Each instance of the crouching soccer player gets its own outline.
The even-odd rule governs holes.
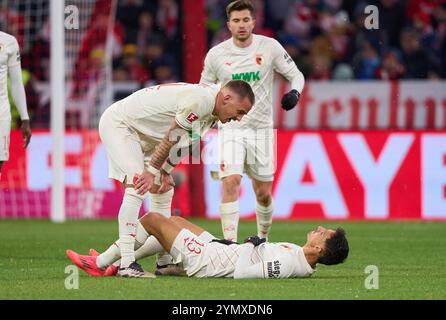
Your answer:
[[[349,250],[348,242],[345,236],[345,232],[341,227],[335,230],[319,227],[307,233],[307,241],[303,247],[290,243],[270,243],[256,236],[249,237],[243,245],[227,240],[220,240],[200,227],[180,217],[173,216],[169,218],[157,213],[149,213],[142,217],[138,224],[137,241],[145,241],[148,237],[152,236],[158,240],[158,248],[153,247],[155,255],[156,250],[170,252],[176,263],[182,263],[185,273],[190,277],[225,277],[237,279],[248,278],[290,278],[311,276],[316,270],[316,264],[334,265],[341,263],[347,258]],[[72,251],[70,256],[76,258],[72,261],[87,273],[91,274],[90,264],[94,268],[96,256],[80,256]],[[103,275],[108,275],[103,271]]]

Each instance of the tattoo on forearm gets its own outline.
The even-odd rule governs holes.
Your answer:
[[[156,149],[152,157],[150,164],[154,167],[158,169],[160,169],[164,162],[167,158],[169,156],[170,150],[175,143],[176,145],[176,141],[170,141],[168,136],[166,136],[161,142]]]

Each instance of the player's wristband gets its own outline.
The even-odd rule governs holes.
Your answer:
[[[170,175],[172,171],[173,171],[175,167],[171,165],[168,161],[165,161],[161,169],[166,172],[166,173]]]
[[[152,173],[154,176],[155,174],[155,176],[160,174],[160,170],[156,168],[151,165],[150,165],[148,169],[148,172]]]
[[[161,185],[161,174],[160,170],[150,165],[148,169],[148,172],[152,173],[155,177],[154,182],[154,184],[159,185]]]

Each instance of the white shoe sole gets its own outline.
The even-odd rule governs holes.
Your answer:
[[[141,273],[125,272],[121,272],[123,273],[118,272],[117,275],[117,276],[127,278],[156,278],[156,275],[152,273],[148,272]]]

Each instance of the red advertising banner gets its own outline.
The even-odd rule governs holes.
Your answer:
[[[106,152],[100,140],[97,130],[83,130],[85,131],[67,132],[65,138],[65,149],[66,217],[71,218],[116,218],[121,204],[124,191],[120,183],[108,178],[108,165]],[[23,142],[19,131],[11,132],[10,159],[4,164],[0,181],[0,217],[36,218],[48,218],[50,213],[50,195],[52,180],[51,154],[52,146],[51,134],[47,131],[35,131],[30,144],[26,152],[22,147]],[[177,169],[176,175],[182,178],[175,191],[173,206],[177,213],[188,217],[191,213],[189,207],[188,169],[186,165],[180,164]],[[147,198],[140,212],[149,211],[149,201]]]
[[[277,165],[273,187],[274,209],[274,218],[281,219],[446,219],[446,133],[426,132],[386,132],[380,131],[358,132],[299,132],[278,130],[277,135]],[[245,177],[242,181],[242,187],[239,203],[241,218],[253,218],[255,214],[255,199],[250,180]],[[221,184],[208,178],[205,182],[206,190],[207,211],[209,217],[218,218],[221,189]],[[211,162],[204,167],[206,171],[217,170],[217,166]]]
[[[273,189],[275,219],[409,219],[446,220],[446,132],[341,131],[315,132],[279,131],[277,133],[277,159],[275,179]],[[68,218],[79,218],[116,217],[122,198],[122,188],[107,177],[107,156],[96,131],[66,133],[66,212]],[[17,131],[12,133],[10,159],[4,166],[0,184],[0,217],[48,217],[50,211],[51,167],[51,139],[49,131],[35,132],[31,143],[26,152],[22,148],[21,134]],[[204,164],[200,166],[182,164],[176,170],[182,181],[175,192],[173,207],[183,216],[194,214],[194,205],[189,200],[194,191],[185,182],[196,168],[203,168],[204,194],[199,198],[206,206],[206,215],[210,218],[219,218],[218,208],[221,197],[221,183],[210,178],[209,171],[218,169],[218,162],[211,159],[216,156],[216,131],[207,134],[201,154]],[[255,199],[249,179],[245,176],[242,180],[242,190],[239,201],[242,218],[254,218]],[[142,210],[148,210],[147,202]]]
[[[304,91],[299,102],[299,107],[286,112],[279,106],[282,95],[290,90],[288,82],[277,80],[274,84],[274,123],[276,128],[295,129],[346,129],[351,130],[400,129],[407,130],[419,129],[439,130],[446,129],[446,81],[440,81],[363,81],[338,82],[328,81],[312,81],[306,82]]]

